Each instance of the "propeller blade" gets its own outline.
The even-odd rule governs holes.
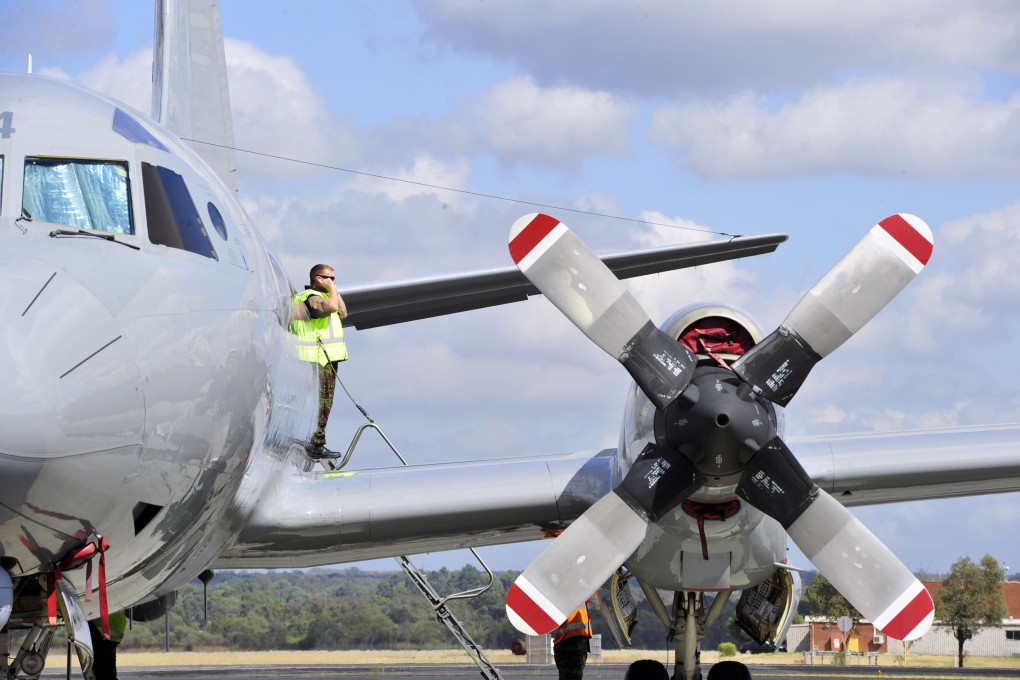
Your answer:
[[[754,506],[779,521],[801,551],[851,604],[885,634],[900,640],[913,640],[922,636],[931,626],[934,616],[934,604],[928,591],[901,561],[847,509],[813,482],[778,436],[751,459],[737,488],[737,494]]]
[[[933,235],[927,224],[917,216],[896,213],[878,223],[831,269],[803,296],[777,330],[756,345],[733,365],[733,370],[759,393],[775,403],[785,405],[792,399],[815,364],[841,345],[868,322],[900,292],[927,264],[933,249]]]
[[[510,230],[509,251],[520,270],[561,312],[598,346],[623,364],[645,394],[660,410],[664,410],[689,385],[697,359],[696,355],[654,325],[645,311],[608,268],[573,232],[555,218],[542,214],[529,214],[516,221]]]
[[[700,486],[704,478],[691,462],[678,452],[649,444],[635,462],[620,485],[589,508],[544,550],[515,581],[508,593],[506,607],[508,618],[517,630],[529,635],[543,635],[555,629],[617,570],[644,541],[648,526],[685,499]]]
[[[609,493],[594,504],[547,547],[515,581],[508,593],[506,607],[508,618],[516,629],[528,635],[543,635],[557,628],[577,608],[601,586],[641,543],[647,530],[647,519],[634,510],[617,494]]]

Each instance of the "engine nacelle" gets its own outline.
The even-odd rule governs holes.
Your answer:
[[[768,579],[785,556],[785,533],[780,525],[737,497],[735,491],[745,463],[756,451],[755,447],[782,433],[782,410],[754,396],[726,367],[764,337],[759,327],[747,314],[724,304],[701,304],[679,310],[660,328],[700,356],[692,385],[701,392],[693,408],[683,412],[672,407],[662,414],[636,386],[631,387],[627,400],[619,450],[621,469],[626,470],[649,442],[686,452],[705,476],[705,484],[682,504],[669,511],[650,527],[649,536],[627,564],[637,578],[658,588],[677,590],[745,589]]]

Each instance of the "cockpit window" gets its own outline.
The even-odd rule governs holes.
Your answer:
[[[28,157],[25,161],[23,203],[23,209],[35,220],[65,225],[76,228],[128,234],[134,234],[128,178],[128,163],[120,161],[78,160]]]
[[[227,240],[228,236],[225,222],[220,212],[213,203],[209,202],[207,207],[210,219],[216,231],[223,240]]]
[[[149,239],[152,243],[185,250],[214,259],[218,258],[200,215],[181,175],[164,167],[142,163],[142,174]]]
[[[162,151],[168,151],[167,147],[155,137],[136,120],[121,109],[117,108],[114,115],[113,122],[113,130],[128,140],[135,143],[145,144]]]

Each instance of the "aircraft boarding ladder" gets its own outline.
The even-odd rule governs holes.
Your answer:
[[[485,586],[453,594],[443,598],[438,595],[425,576],[406,556],[399,556],[395,558],[421,593],[431,604],[439,621],[450,631],[480,669],[482,676],[491,680],[503,680],[497,668],[487,659],[481,647],[477,645],[447,605],[451,599],[470,599],[483,593],[492,585],[494,576],[491,571],[474,549],[469,549],[488,574],[489,581]]]
[[[441,597],[428,581],[424,573],[415,566],[407,556],[398,556],[394,558],[410,578],[413,584],[430,603],[439,621],[449,630],[480,669],[481,675],[489,680],[503,680],[499,671],[487,658],[482,649],[469,634],[447,605],[449,601],[457,599],[468,599],[481,595],[493,584],[494,576],[492,572],[476,551],[469,549],[488,575],[489,583],[480,587]],[[347,465],[365,430],[374,429],[405,467],[407,462],[392,442],[361,405],[357,403],[336,375],[339,383],[353,403],[368,421],[359,426],[347,450],[339,463],[326,459],[320,461],[324,467],[330,470],[339,470]]]

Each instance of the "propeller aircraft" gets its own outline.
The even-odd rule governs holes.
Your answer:
[[[1020,428],[1007,426],[784,442],[782,412],[813,365],[846,341],[922,268],[931,251],[932,234],[920,219],[905,214],[883,220],[803,298],[780,328],[766,337],[746,313],[718,302],[684,307],[657,328],[618,279],[772,252],[786,236],[746,237],[597,257],[555,218],[531,215],[513,225],[510,249],[517,266],[344,288],[349,324],[362,330],[545,296],[632,375],[619,447],[544,456],[363,470],[319,469],[301,446],[315,427],[317,384],[312,365],[297,361],[288,325],[294,286],[238,201],[229,95],[218,7],[210,0],[161,0],[156,3],[152,117],[70,82],[28,74],[0,73],[0,347],[0,654],[9,659],[7,677],[38,677],[55,626],[66,624],[87,668],[92,644],[84,621],[131,608],[135,617],[154,617],[172,605],[175,591],[209,568],[296,568],[540,539],[562,532],[510,590],[509,616],[523,631],[547,631],[592,592],[606,587],[617,609],[631,580],[640,586],[677,643],[679,671],[690,679],[699,674],[698,641],[732,592],[742,591],[744,624],[763,640],[781,637],[796,608],[797,577],[785,562],[787,534],[878,627],[910,640],[931,623],[931,600],[904,566],[846,508],[854,505],[1020,490]],[[611,617],[620,640],[627,641],[627,617]],[[27,632],[20,649],[11,655],[12,631]],[[658,591],[675,593],[669,612]]]
[[[627,368],[638,388],[630,393],[621,441],[623,480],[566,529],[519,577],[507,596],[507,614],[518,630],[532,635],[550,633],[623,565],[644,584],[676,590],[676,579],[694,591],[729,590],[733,571],[744,571],[752,585],[757,585],[750,569],[734,560],[734,552],[709,543],[704,519],[711,518],[733,530],[761,525],[766,516],[778,523],[838,590],[884,633],[901,640],[916,640],[932,625],[934,602],[919,580],[855,516],[812,480],[782,439],[780,409],[793,398],[812,366],[841,345],[887,304],[929,262],[934,240],[928,225],[913,215],[893,215],[881,221],[800,300],[780,327],[764,338],[733,313],[678,317],[687,325],[668,324],[672,333],[658,329],[627,290],[571,230],[553,217],[538,214],[523,217],[510,229],[510,253],[522,272],[593,342]],[[687,637],[696,629],[696,614],[704,605],[685,597],[680,602]],[[690,648],[683,665],[689,678],[695,673],[696,650]],[[784,561],[785,545],[772,553],[774,565]],[[680,573],[662,574],[664,558]],[[688,543],[700,537],[701,554]]]

